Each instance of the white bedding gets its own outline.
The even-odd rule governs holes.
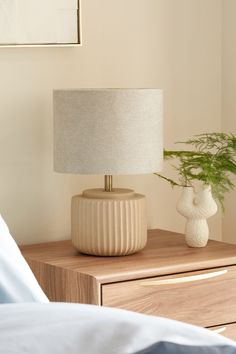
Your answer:
[[[10,233],[8,227],[0,214],[0,303],[36,302],[44,302],[48,303],[49,301],[39,285],[30,268],[21,253],[16,243]]]
[[[55,303],[42,304],[33,303],[29,304],[0,304],[0,354],[116,354],[134,353],[159,341],[169,342],[191,346],[200,346],[209,347],[214,345],[223,346],[231,345],[229,353],[235,353],[236,349],[235,343],[221,336],[207,330],[175,321],[157,317],[147,316],[127,311],[90,305]],[[159,353],[159,351],[145,351],[142,353]],[[223,349],[216,353],[227,353]],[[174,350],[170,353],[180,353]],[[193,353],[189,348],[188,354]],[[204,350],[200,353],[209,353]]]

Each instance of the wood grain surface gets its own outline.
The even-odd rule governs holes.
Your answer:
[[[210,326],[233,322],[236,320],[236,266],[232,266],[225,268],[218,268],[206,271],[183,273],[179,275],[157,277],[146,280],[139,280],[116,283],[102,286],[102,305],[120,308],[140,312],[146,314],[161,316],[170,318],[202,326]],[[169,280],[177,280],[176,283],[169,282]],[[203,277],[206,275],[214,275],[211,277]]]
[[[48,297],[50,301],[63,302],[83,303],[90,304],[101,305],[101,286],[99,282],[94,278],[89,275],[78,272],[49,264],[41,262],[37,260],[27,259],[27,261],[31,268],[40,285]]]
[[[210,330],[215,331],[223,336],[224,336],[232,340],[236,341],[236,323],[231,323],[233,324],[227,324],[219,326],[211,327],[209,327]]]
[[[69,240],[24,246],[21,247],[22,252],[32,269],[41,286],[52,301],[64,301],[85,303],[118,307],[149,314],[163,316],[207,327],[220,325],[228,327],[225,333],[229,338],[236,339],[236,246],[211,240],[205,248],[189,248],[185,243],[183,235],[173,232],[158,230],[149,230],[148,235],[148,240],[146,248],[140,252],[132,255],[120,257],[98,257],[81,254],[74,248]]]
[[[101,257],[89,256],[81,254],[74,248],[70,241],[61,241],[24,246],[20,247],[27,261],[34,260],[49,265],[92,276],[101,284],[153,277],[160,275],[176,274],[184,272],[206,269],[236,264],[236,245],[231,245],[224,243],[210,240],[206,248],[189,248],[185,243],[183,235],[174,232],[159,230],[150,230],[148,233],[148,240],[146,248],[140,252],[132,255],[120,257]]]

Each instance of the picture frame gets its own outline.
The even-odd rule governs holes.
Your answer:
[[[0,47],[38,47],[45,46],[49,47],[66,46],[78,46],[82,45],[81,32],[81,0],[0,0]]]

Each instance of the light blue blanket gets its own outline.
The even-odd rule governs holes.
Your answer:
[[[201,354],[236,354],[236,346],[234,342],[212,332],[202,328],[163,318],[148,316],[123,310],[114,309],[90,305],[55,303],[48,303],[42,304],[33,303],[29,304],[0,304],[0,354],[128,354],[138,353],[143,354]]]

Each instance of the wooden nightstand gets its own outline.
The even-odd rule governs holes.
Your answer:
[[[200,249],[188,248],[184,241],[183,235],[171,232],[159,230],[149,230],[148,244],[145,249],[137,254],[121,257],[96,257],[79,254],[69,241],[63,241],[32,245],[22,247],[22,252],[42,287],[50,300],[55,301],[77,302],[117,307],[153,315],[163,316],[210,328],[226,327],[222,334],[236,340],[236,246],[216,241],[209,241],[208,246]]]

